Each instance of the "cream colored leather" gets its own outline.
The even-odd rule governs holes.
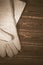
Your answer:
[[[15,24],[15,21],[17,23],[18,22],[18,19],[19,19],[21,14],[19,14],[19,18],[18,19],[16,17],[18,17],[18,16],[16,16],[16,15],[18,15],[18,14],[15,13],[15,16],[16,16],[15,19],[13,18],[12,7],[11,6],[10,0],[0,0],[0,55],[2,57],[6,56],[6,52],[9,57],[12,57],[13,55],[16,55],[18,53],[18,51],[20,51],[21,50],[21,44],[20,44],[20,40],[19,40],[18,34],[17,34],[16,24]],[[15,9],[15,12],[16,12],[17,9]],[[14,1],[14,3],[17,3]],[[18,11],[20,10],[18,9]],[[14,6],[16,5],[16,4]],[[17,6],[16,6],[17,7]]]

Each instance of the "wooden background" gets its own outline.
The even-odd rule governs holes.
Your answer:
[[[0,65],[43,65],[43,0],[28,0],[26,1],[27,3],[26,7],[20,19],[18,25],[17,23],[18,32],[20,39],[22,47],[21,53],[20,51],[19,53],[16,57],[10,58],[5,58],[7,57],[3,58],[0,58]],[[24,0],[24,1],[25,1],[26,0]]]

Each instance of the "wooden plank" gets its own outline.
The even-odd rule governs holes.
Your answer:
[[[32,57],[30,58],[34,57],[38,57],[39,59],[42,58],[43,58],[43,46],[31,45],[25,45],[27,46],[22,45],[22,51],[20,57],[28,57],[26,58]]]
[[[29,33],[31,32],[22,31],[19,33],[21,40],[27,42],[25,41],[29,42],[38,43],[43,43],[43,33],[33,33],[35,32],[31,33],[33,32]]]
[[[30,3],[29,2],[23,14],[23,16],[27,16],[25,15],[30,16],[42,16],[43,18],[43,0],[39,1],[41,0],[28,0]]]
[[[1,62],[0,65],[30,65],[28,64],[33,65],[35,65],[33,64],[38,65],[38,64],[41,65],[43,64],[43,60],[41,59],[39,59],[35,58],[37,59],[33,58],[34,59],[28,58],[18,58],[20,59],[16,58],[16,59],[13,58],[12,60],[10,59],[7,61],[5,58],[6,62],[4,61]],[[3,62],[3,63],[2,64],[2,62]]]
[[[23,41],[30,43],[28,42],[33,43],[35,44],[35,43],[43,45],[42,42],[43,44],[43,20],[31,19],[26,18],[22,18],[20,21],[20,23],[18,25],[18,30],[21,41],[21,42],[25,42]]]
[[[20,23],[18,23],[18,28],[21,28],[31,30],[39,30],[43,31],[43,20],[41,19],[42,20],[38,19],[34,19],[26,18],[22,18],[21,20],[20,18]]]
[[[30,1],[30,5],[39,6],[43,6],[43,0],[27,0]]]
[[[0,56],[0,65],[43,65],[43,0],[26,0],[24,1],[28,1],[28,3],[26,7],[24,13],[23,11],[22,17],[21,17],[17,26],[17,28],[20,39],[22,47],[22,49],[20,53],[17,54],[19,55],[17,55],[12,58],[7,58],[9,57],[1,58]],[[31,16],[31,17],[30,18],[30,16]]]

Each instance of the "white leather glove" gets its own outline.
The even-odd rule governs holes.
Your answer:
[[[14,13],[15,17],[14,15],[16,21],[16,25],[17,24],[19,20],[24,9],[26,4],[25,2],[18,0],[14,0]]]
[[[6,56],[6,52],[8,56],[11,57],[14,55],[15,55],[19,52],[17,51],[20,51],[21,47],[20,42],[18,37],[16,28],[15,23],[16,22],[13,18],[12,10],[10,0],[0,0],[0,56],[2,57]],[[16,14],[15,13],[15,15],[16,15]],[[15,19],[16,19],[16,18],[15,17]]]

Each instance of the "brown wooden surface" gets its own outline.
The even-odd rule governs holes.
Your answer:
[[[5,59],[1,58],[0,59],[0,65],[43,65],[43,0],[28,0],[28,3],[21,17],[17,26],[18,30],[18,32],[20,39],[22,47],[22,49],[20,53],[15,57],[11,58],[3,58]]]

